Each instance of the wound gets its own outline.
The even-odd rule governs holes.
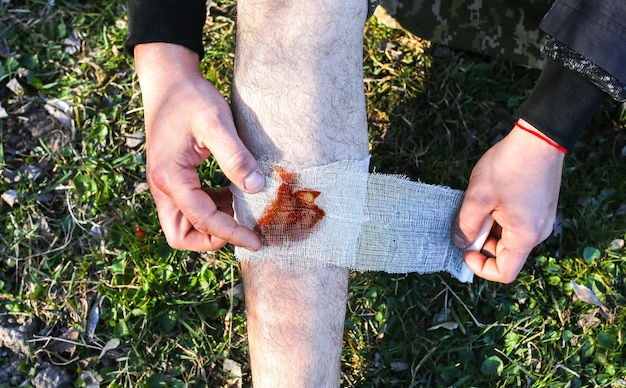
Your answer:
[[[288,241],[299,241],[307,238],[318,223],[325,215],[324,210],[314,203],[321,192],[309,189],[298,189],[300,174],[295,172],[289,172],[277,165],[274,170],[278,174],[282,181],[278,188],[277,197],[269,206],[265,208],[254,229],[260,236],[264,244],[268,246],[276,246]]]

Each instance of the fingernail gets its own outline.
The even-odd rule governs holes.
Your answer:
[[[459,234],[457,233],[453,233],[451,237],[452,241],[453,244],[459,248],[464,249],[467,247],[467,243],[465,239]]]
[[[264,179],[262,175],[259,171],[255,171],[247,176],[243,181],[243,186],[245,191],[249,193],[253,193],[257,192],[263,188],[264,183]]]
[[[262,246],[263,245],[258,242],[254,242],[253,244],[247,244],[247,246],[245,248],[251,251],[258,251]]]

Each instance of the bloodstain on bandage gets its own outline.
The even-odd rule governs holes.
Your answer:
[[[316,225],[325,215],[325,211],[315,204],[316,198],[322,193],[318,191],[307,189],[298,189],[300,174],[295,172],[289,172],[277,165],[274,170],[280,177],[282,182],[278,188],[277,198],[269,206],[265,208],[254,229],[260,236],[264,244],[268,246],[276,246],[288,241],[299,241],[305,239]]]

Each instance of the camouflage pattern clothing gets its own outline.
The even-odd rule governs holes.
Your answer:
[[[617,101],[626,101],[626,83],[624,79],[626,72],[621,64],[624,55],[623,44],[626,31],[622,21],[626,13],[626,5],[620,0],[606,0],[596,3],[592,0],[383,0],[376,15],[384,22],[391,20],[402,28],[424,39],[463,50],[476,52],[541,69],[547,57],[576,72],[597,86]],[[555,39],[541,30],[562,35]],[[594,55],[588,58],[582,55],[583,51]],[[587,47],[579,44],[586,41]],[[570,39],[572,46],[567,46]],[[604,69],[602,63],[608,64]],[[580,29],[574,33],[572,29]]]
[[[476,52],[541,69],[544,61],[540,52],[541,38],[545,35],[538,27],[554,0],[382,0],[382,8],[404,29],[422,38],[441,44],[468,51]]]

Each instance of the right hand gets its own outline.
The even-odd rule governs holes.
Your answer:
[[[254,250],[261,248],[260,238],[252,231],[238,224],[231,216],[232,212],[219,210],[220,202],[230,205],[230,196],[224,201],[223,191],[219,198],[213,198],[202,189],[196,168],[212,154],[229,180],[239,188],[248,193],[258,192],[263,188],[264,180],[257,162],[239,138],[229,105],[214,86],[203,77],[199,69],[198,55],[182,46],[165,43],[149,43],[136,46],[134,50],[137,70],[142,92],[147,139],[147,180],[156,204],[160,223],[169,245],[174,248],[198,251],[214,251],[228,243]]]
[[[465,248],[476,239],[486,218],[490,215],[496,223],[482,251],[466,251],[464,257],[466,264],[477,275],[487,280],[509,283],[514,281],[534,247],[547,238],[551,233],[556,214],[564,158],[564,154],[545,142],[530,134],[517,128],[513,129],[506,137],[487,151],[479,161],[472,172],[468,188],[453,229],[453,243],[460,248]],[[520,119],[521,123],[536,132],[540,132],[528,123]]]

